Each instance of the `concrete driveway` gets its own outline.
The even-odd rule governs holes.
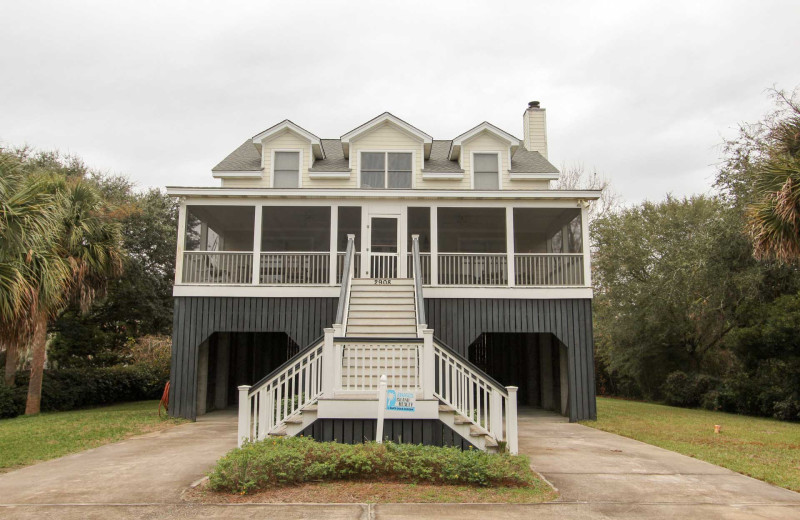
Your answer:
[[[576,424],[571,424],[552,414],[522,410],[520,417],[520,450],[531,457],[533,467],[561,491],[560,500],[547,504],[525,505],[342,504],[336,505],[200,505],[180,502],[181,491],[203,476],[216,459],[235,446],[236,428],[235,414],[228,412],[209,414],[194,422],[0,475],[0,518],[107,519],[199,518],[203,519],[254,518],[378,518],[456,518],[460,520],[493,518],[514,519],[674,518],[769,519],[800,519],[800,495],[732,472],[728,470],[652,446]]]

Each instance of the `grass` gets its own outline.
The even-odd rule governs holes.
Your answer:
[[[340,481],[303,484],[277,487],[267,490],[245,495],[213,492],[205,485],[189,491],[184,497],[186,500],[208,503],[467,503],[539,503],[555,499],[558,495],[550,486],[539,480],[530,486],[520,487],[507,487],[501,486],[485,487],[414,483],[404,483],[376,480],[368,481]]]
[[[800,491],[800,424],[747,416],[608,398],[597,398],[598,421],[583,421],[585,425],[638,440],[718,465],[790,490]],[[714,425],[722,425],[721,434],[714,434]]]
[[[165,429],[184,421],[158,416],[158,400],[126,403],[117,405],[63,412],[44,413],[33,416],[24,416],[0,420],[0,472],[4,472],[24,466],[70,454],[114,442],[139,434]]]

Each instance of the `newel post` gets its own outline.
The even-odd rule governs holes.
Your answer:
[[[251,440],[251,408],[249,396],[250,385],[243,385],[238,387],[239,395],[238,424],[238,441],[237,445],[241,447],[245,440]]]
[[[322,353],[322,394],[324,398],[332,399],[334,394],[335,374],[336,374],[335,367],[334,334],[334,328],[324,328],[324,337]]]
[[[507,444],[509,452],[513,455],[518,454],[518,435],[517,412],[517,393],[518,387],[514,386],[507,386],[508,398],[506,409],[506,424]]]
[[[496,439],[502,439],[503,433],[503,425],[502,396],[501,392],[493,386],[490,395],[490,406],[489,429]]]
[[[435,383],[435,358],[433,338],[433,329],[426,328],[422,331],[423,341],[422,364],[421,371],[423,390],[423,399],[428,400],[434,399]]]

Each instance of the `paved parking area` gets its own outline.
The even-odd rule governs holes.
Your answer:
[[[375,519],[424,518],[468,520],[492,518],[515,519],[635,519],[715,518],[726,519],[800,519],[800,495],[676,453],[577,424],[570,424],[561,417],[532,410],[520,411],[520,451],[531,456],[532,466],[557,488],[562,495],[555,503],[528,505],[430,504],[364,504],[206,505],[183,503],[179,497],[185,488],[203,476],[217,458],[236,445],[236,421],[233,412],[211,413],[197,421],[0,475],[0,518],[99,519],[113,518],[130,519],[183,518],[216,519],[294,518]]]

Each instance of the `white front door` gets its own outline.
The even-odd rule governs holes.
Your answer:
[[[395,216],[370,216],[369,225],[366,269],[368,278],[379,278],[383,279],[398,278],[399,272],[399,218]]]

